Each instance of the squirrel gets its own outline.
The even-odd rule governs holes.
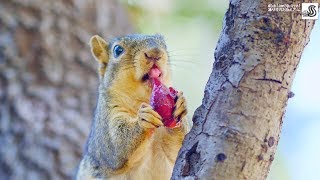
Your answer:
[[[182,92],[178,92],[174,107],[173,116],[181,122],[179,126],[172,129],[168,128],[163,125],[161,116],[154,110],[150,104],[150,97],[152,90],[150,72],[152,67],[156,67],[159,72],[156,76],[161,82],[167,86],[171,85],[171,77],[169,59],[166,44],[162,35],[148,35],[134,34],[116,38],[108,42],[96,34],[91,38],[89,43],[92,54],[99,65],[98,70],[99,77],[98,98],[94,118],[83,157],[78,168],[76,179],[130,179],[137,180],[150,179],[156,180],[170,179],[175,161],[179,150],[181,148],[184,137],[190,129],[187,118],[187,104]]]

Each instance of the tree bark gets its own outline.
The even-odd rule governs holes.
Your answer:
[[[92,120],[96,97],[97,84],[98,80],[96,70],[97,65],[91,56],[87,44],[92,34],[99,34],[108,38],[115,35],[120,35],[133,32],[125,10],[114,0],[107,1],[103,0],[86,1],[76,0],[55,0],[51,1],[29,0],[0,0],[0,131],[0,179],[71,179],[79,162],[90,127]]]
[[[196,111],[193,117],[193,126],[190,132],[186,137],[177,159],[174,169],[172,179],[266,179],[269,170],[275,154],[287,102],[291,94],[290,90],[294,75],[304,48],[309,41],[309,36],[315,20],[301,20],[301,12],[268,12],[268,6],[271,2],[251,0],[246,1],[236,0],[231,0],[225,16],[222,33],[215,51],[215,61],[213,65],[213,69],[206,87],[202,104]],[[292,4],[293,1],[281,1],[282,4]],[[293,4],[302,4],[296,0]]]

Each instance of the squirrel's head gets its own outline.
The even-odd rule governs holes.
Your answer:
[[[135,35],[130,35],[113,39],[109,42],[107,42],[97,35],[93,36],[90,41],[91,50],[94,57],[99,63],[99,71],[100,79],[110,82],[124,78],[128,80],[146,84],[150,78],[158,78],[162,81],[167,83],[169,76],[168,54],[165,42],[162,36],[157,34],[155,35],[143,35],[133,34]]]

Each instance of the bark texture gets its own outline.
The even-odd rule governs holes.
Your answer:
[[[32,0],[0,0],[0,131],[0,179],[71,179],[78,163],[91,125],[96,98],[97,81],[96,64],[91,56],[87,44],[92,34],[99,34],[107,38],[132,32],[132,28],[125,10],[114,0],[96,0],[92,1],[78,0],[54,0],[50,1]]]
[[[211,75],[205,89],[205,94],[201,105],[196,111],[193,117],[193,128],[185,139],[174,168],[172,179],[258,179],[266,179],[268,173],[275,154],[287,102],[291,95],[290,90],[294,75],[303,50],[309,40],[309,36],[314,24],[314,20],[302,20],[300,12],[268,12],[268,5],[272,1],[265,1],[249,0],[245,1],[237,0],[231,0],[225,16],[223,28],[215,53],[215,60]],[[282,4],[292,4],[292,1],[281,1]],[[295,1],[294,5],[302,3]]]

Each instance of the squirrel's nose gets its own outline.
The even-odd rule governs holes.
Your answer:
[[[153,48],[149,50],[144,53],[145,54],[145,58],[150,61],[156,61],[160,60],[163,55],[163,51],[162,53],[161,49],[157,48]]]

